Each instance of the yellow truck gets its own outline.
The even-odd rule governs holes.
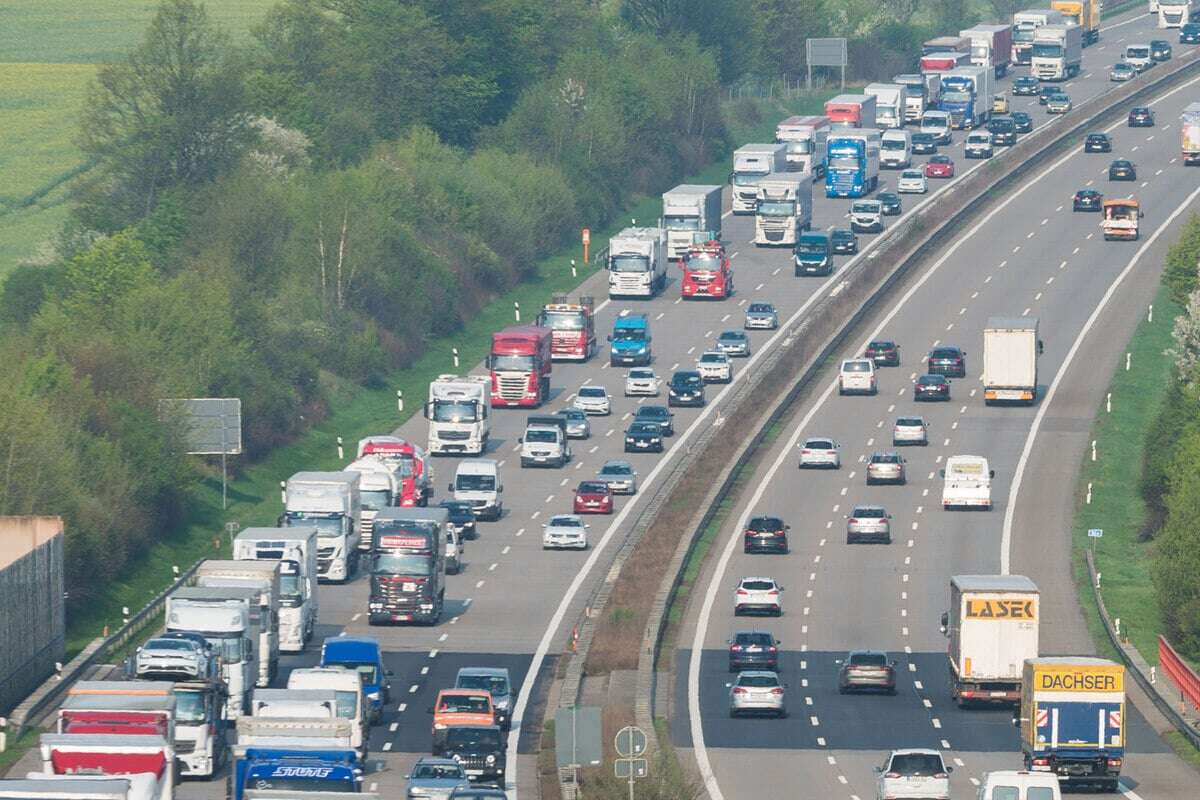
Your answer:
[[[1105,240],[1121,240],[1136,241],[1139,237],[1139,222],[1143,215],[1137,200],[1121,198],[1105,200],[1102,207],[1102,218],[1101,225]]]
[[[1082,46],[1085,47],[1100,40],[1100,29],[1101,0],[1052,0],[1050,7],[1054,10],[1061,12],[1068,22],[1080,26],[1082,30]]]

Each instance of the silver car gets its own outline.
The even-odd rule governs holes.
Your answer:
[[[879,775],[876,793],[877,800],[902,800],[906,798],[919,798],[923,800],[946,800],[950,797],[949,774],[953,768],[946,766],[939,751],[930,749],[905,749],[893,751],[876,771]]]
[[[897,418],[893,428],[893,446],[910,445],[920,445],[924,446],[928,444],[928,425],[922,417],[916,416],[906,416]]]
[[[587,385],[580,387],[573,404],[575,408],[587,414],[606,415],[611,414],[611,402],[606,389],[602,386]]]
[[[605,463],[597,474],[596,479],[607,483],[613,493],[631,495],[637,493],[637,472],[628,461],[613,460]]]
[[[456,788],[469,788],[470,784],[463,767],[455,760],[447,758],[421,757],[414,765],[410,774],[406,776],[409,782],[407,790],[407,800],[445,800]]]
[[[778,315],[773,305],[765,302],[752,302],[748,306],[745,316],[744,329],[766,329],[773,330],[778,328],[779,322]]]
[[[833,439],[826,437],[810,437],[798,446],[801,451],[799,463],[799,468],[821,468],[836,469],[840,468],[840,445]]]
[[[635,368],[630,370],[626,377],[624,389],[625,396],[650,396],[655,397],[659,396],[661,389],[661,381],[651,368]]]
[[[783,718],[787,716],[786,701],[786,685],[781,682],[777,673],[770,671],[741,671],[732,682],[725,684],[729,689],[729,713],[732,718],[744,714],[765,714]]]
[[[905,459],[896,452],[875,452],[868,459],[866,469],[866,482],[868,486],[880,483],[890,483],[902,485],[906,483]]]
[[[846,541],[848,545],[862,541],[880,542],[887,544],[891,543],[890,521],[891,517],[883,506],[863,505],[854,507],[851,514],[847,516],[847,528]]]
[[[782,616],[781,594],[784,588],[779,586],[774,579],[766,577],[747,577],[740,580],[735,590],[734,603],[734,616],[752,613],[764,613],[776,616]]]
[[[566,420],[566,434],[569,439],[589,439],[591,433],[590,426],[590,422],[586,414],[578,409],[574,408],[567,408],[557,413]]]
[[[916,193],[923,194],[927,192],[928,188],[928,183],[923,173],[920,169],[908,169],[901,173],[897,182],[897,192],[902,193]]]
[[[1069,97],[1064,94],[1051,95],[1047,100],[1046,105],[1047,113],[1052,114],[1063,114],[1069,112],[1072,108],[1072,103]]]
[[[734,357],[748,357],[751,353],[750,339],[743,331],[729,330],[721,333],[716,340],[715,347],[729,356]]]
[[[567,548],[584,550],[588,547],[587,530],[590,526],[585,523],[580,515],[573,514],[554,515],[548,522],[543,524],[543,549],[563,549]]]

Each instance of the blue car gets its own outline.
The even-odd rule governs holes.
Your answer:
[[[385,669],[380,646],[376,640],[368,637],[341,637],[328,637],[324,642],[322,648],[321,666],[338,666],[357,670],[362,678],[364,695],[370,711],[372,724],[379,722],[382,717],[384,705],[390,701],[390,683],[387,679],[392,673]]]

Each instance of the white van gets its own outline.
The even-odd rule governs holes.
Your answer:
[[[334,693],[336,716],[348,720],[352,727],[352,746],[365,757],[369,736],[366,704],[364,700],[361,675],[356,671],[341,667],[329,667],[294,668],[289,675],[287,690],[322,690]]]
[[[908,130],[898,129],[890,129],[883,132],[881,137],[880,154],[880,166],[885,168],[902,169],[908,167],[911,163],[911,135]]]
[[[842,362],[839,373],[838,386],[839,394],[844,395],[854,393],[877,394],[877,389],[874,360],[869,359],[850,359]]]
[[[1041,772],[1015,771],[994,771],[985,774],[978,790],[978,800],[1062,800],[1058,775]]]
[[[498,462],[493,459],[466,459],[459,463],[454,480],[448,487],[448,491],[453,495],[453,500],[469,502],[476,517],[481,519],[498,520],[502,514],[502,502],[500,495],[503,491],[503,485],[500,478]]]
[[[1130,64],[1139,74],[1154,64],[1149,43],[1143,42],[1128,44],[1125,49],[1123,59],[1126,63]]]
[[[986,130],[976,130],[971,132],[967,135],[964,147],[966,158],[991,158],[993,154],[993,138],[991,133]]]
[[[929,110],[922,115],[919,132],[933,134],[939,144],[951,144],[951,116],[946,112],[934,110]]]
[[[942,503],[944,509],[971,508],[990,510],[992,504],[990,488],[994,473],[985,457],[970,455],[958,455],[947,458],[945,468],[940,471],[944,480]]]

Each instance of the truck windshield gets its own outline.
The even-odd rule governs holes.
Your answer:
[[[558,440],[558,432],[554,430],[538,429],[530,429],[525,432],[525,442],[550,443],[556,443]]]
[[[699,218],[695,216],[674,216],[668,215],[664,217],[664,225],[669,230],[700,230]]]
[[[371,570],[372,574],[380,574],[425,577],[432,575],[434,560],[432,556],[426,555],[391,553],[376,553],[372,559]]]
[[[694,254],[686,257],[685,263],[688,270],[693,271],[709,271],[714,272],[719,271],[721,264],[721,260],[716,256],[705,254]]]
[[[524,372],[532,372],[534,359],[532,355],[494,355],[491,356],[491,368],[495,371],[501,372],[505,371]]]
[[[176,703],[175,708],[175,717],[176,723],[197,723],[204,722],[206,717],[205,699],[203,692],[182,690],[177,686],[175,690]]]
[[[585,327],[582,313],[573,311],[543,311],[541,325],[556,330],[581,330]]]
[[[460,474],[456,476],[455,491],[483,491],[487,492],[494,491],[496,487],[496,480],[495,476],[486,474]]]
[[[616,341],[643,341],[645,338],[645,330],[638,328],[619,328],[614,330],[612,338]]]
[[[759,171],[739,171],[734,173],[733,182],[734,186],[752,186],[757,184],[760,179],[770,173],[763,171]]]
[[[286,526],[301,526],[316,527],[319,538],[340,537],[343,533],[344,517],[340,515],[332,516],[316,516],[310,513],[299,511],[289,511],[285,513]]]
[[[781,140],[786,142],[787,146],[787,151],[791,154],[796,155],[811,154],[813,151],[813,142],[808,139],[801,139],[797,140],[793,139],[791,140]]]
[[[612,256],[609,261],[609,269],[614,272],[622,272],[631,273],[648,272],[650,268],[648,257],[644,256],[630,255],[623,255],[619,256]]]
[[[757,207],[757,214],[770,217],[790,217],[796,214],[795,203],[790,201],[774,201],[768,202],[760,201]]]
[[[1035,43],[1032,48],[1032,56],[1040,58],[1057,58],[1063,55],[1063,50],[1062,46],[1056,43]]]
[[[828,169],[833,170],[856,170],[860,167],[858,158],[853,156],[841,156],[839,157],[831,157],[828,162]]]
[[[1012,35],[1013,42],[1032,42],[1034,36],[1035,30],[1032,26],[1028,27],[1023,27],[1019,26],[1014,28]]]
[[[436,400],[433,406],[433,419],[438,422],[447,422],[460,423],[477,421],[478,416],[477,405],[473,402],[469,402],[442,400]]]
[[[952,91],[947,91],[942,94],[941,101],[952,103],[964,103],[968,102],[972,99],[970,93],[965,91],[956,90]]]
[[[302,584],[299,574],[280,574],[280,587],[281,603],[288,606],[293,606],[299,603],[302,598]]]
[[[243,662],[243,640],[241,635],[236,634],[232,636],[214,633],[202,633],[224,664],[233,664]]]
[[[360,492],[360,498],[361,504],[364,509],[377,511],[390,505],[390,493],[386,490],[364,490]]]

